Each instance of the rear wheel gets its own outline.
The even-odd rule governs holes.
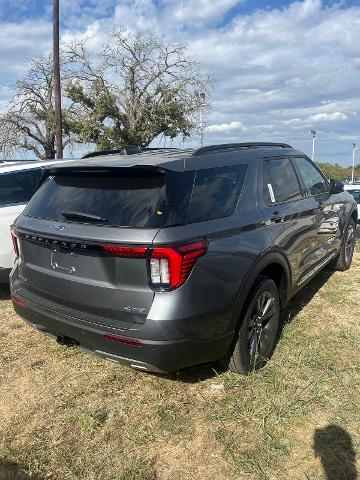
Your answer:
[[[247,374],[253,370],[261,368],[267,361],[270,357],[274,349],[279,325],[280,303],[278,290],[274,281],[267,277],[260,277],[250,294],[246,304],[244,316],[235,341],[231,349],[222,362],[231,370],[237,373]]]
[[[355,245],[356,238],[355,237],[356,226],[354,221],[355,220],[351,219],[348,224],[344,231],[341,249],[339,255],[335,260],[333,264],[334,269],[338,271],[344,271],[350,268],[352,261]]]

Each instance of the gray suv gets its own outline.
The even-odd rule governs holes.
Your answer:
[[[13,226],[12,232],[17,258],[11,277],[11,293],[15,311],[37,329],[56,338],[62,344],[78,346],[82,349],[141,370],[166,372],[217,359],[237,373],[246,373],[263,365],[273,352],[278,330],[280,308],[328,263],[340,271],[350,267],[354,248],[357,217],[356,203],[340,182],[327,180],[318,168],[302,153],[285,144],[247,143],[205,147],[194,152],[181,150],[151,150],[126,156],[108,155],[49,167],[35,195]]]

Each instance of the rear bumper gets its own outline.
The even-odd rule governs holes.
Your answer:
[[[172,372],[188,366],[216,360],[224,356],[227,351],[232,338],[233,332],[208,340],[202,340],[187,338],[159,341],[139,339],[141,346],[135,346],[104,339],[105,334],[117,335],[125,339],[136,339],[136,331],[110,329],[100,325],[82,321],[80,325],[78,320],[61,312],[56,312],[38,304],[32,302],[20,296],[18,292],[12,292],[13,296],[21,302],[13,304],[16,313],[41,332],[53,336],[66,343],[77,345],[81,349],[116,362],[142,370],[157,372]]]

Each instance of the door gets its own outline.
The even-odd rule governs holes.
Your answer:
[[[268,231],[274,245],[286,255],[290,265],[293,285],[300,284],[319,260],[316,252],[318,239],[317,233],[322,222],[324,214],[313,197],[307,196],[298,173],[289,157],[264,159],[263,167],[264,195],[265,205],[262,211]]]
[[[320,260],[326,261],[329,256],[335,256],[340,247],[341,239],[341,223],[340,223],[344,208],[344,204],[340,199],[338,195],[330,195],[330,184],[313,162],[306,157],[292,157],[293,163],[301,178],[307,199],[312,201],[318,211],[318,217],[314,256]]]

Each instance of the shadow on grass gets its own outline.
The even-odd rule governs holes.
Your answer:
[[[329,268],[321,271],[303,288],[294,296],[285,308],[281,310],[280,319],[279,334],[278,338],[281,339],[282,331],[285,325],[291,322],[301,311],[313,298],[318,292],[327,282],[331,277],[333,275],[334,271]]]
[[[320,459],[326,478],[326,480],[358,480],[356,464],[356,454],[353,446],[351,437],[348,432],[341,427],[334,425],[329,425],[323,428],[316,429],[314,433],[314,445],[313,445],[315,457]]]
[[[7,284],[0,284],[0,301],[3,300],[8,300],[11,298],[10,294],[9,285]],[[1,476],[0,479],[1,480]]]
[[[323,285],[327,282],[334,272],[330,269],[325,269],[318,273],[316,277],[309,282],[301,291],[296,294],[285,308],[281,312],[279,330],[277,342],[281,341],[282,333],[284,326],[292,321],[298,314],[313,298]],[[187,383],[196,383],[215,377],[220,373],[224,372],[225,370],[219,363],[214,362],[183,369],[175,374],[161,375],[163,377],[173,380],[178,380]]]
[[[42,480],[39,476],[28,473],[26,468],[22,467],[15,463],[8,461],[0,459],[0,480]]]

